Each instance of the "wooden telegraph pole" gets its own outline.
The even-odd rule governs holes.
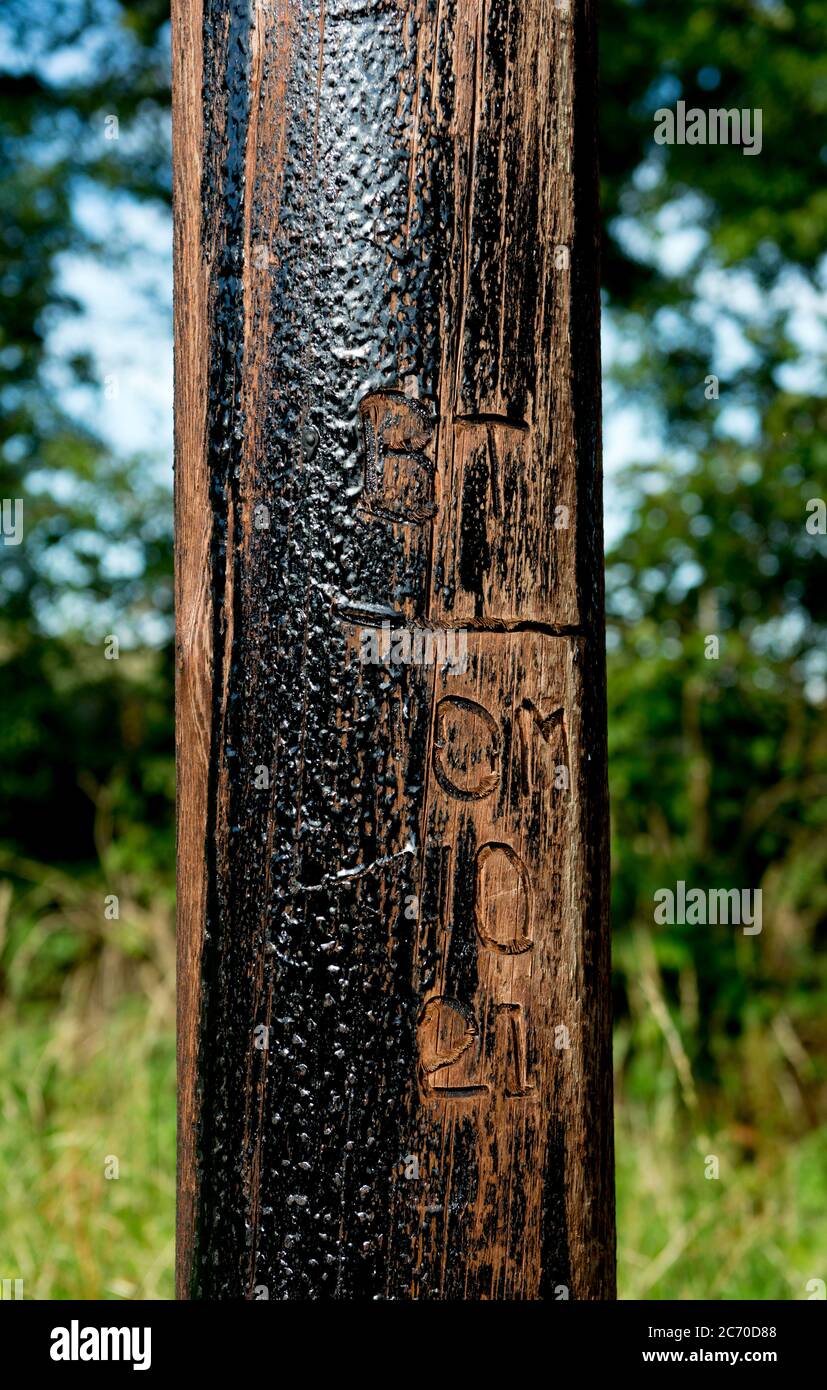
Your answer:
[[[610,1299],[614,1279],[600,441],[594,0],[174,0],[180,1012],[179,1295],[193,1298]]]

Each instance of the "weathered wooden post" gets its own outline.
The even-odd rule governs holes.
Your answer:
[[[582,0],[174,0],[180,1012],[179,1294],[195,1298],[596,1299],[614,1296],[614,1258],[607,898],[607,812],[603,637],[594,3]]]

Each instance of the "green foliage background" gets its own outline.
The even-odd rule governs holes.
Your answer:
[[[635,406],[640,448],[609,491],[612,544],[607,559],[613,847],[620,1292],[623,1298],[804,1298],[810,1279],[827,1279],[827,1129],[824,1118],[827,759],[827,539],[805,531],[807,500],[827,496],[824,290],[827,235],[827,0],[714,0],[677,6],[670,0],[602,0],[604,279],[610,345],[607,393],[613,408]],[[26,543],[0,550],[0,1275],[24,1280],[27,1298],[171,1297],[174,1163],[173,801],[170,496],[147,459],[115,456],[89,422],[68,409],[66,383],[100,391],[90,358],[55,354],[53,328],[77,310],[63,290],[62,258],[79,252],[129,273],[129,244],[110,229],[94,234],[76,211],[83,194],[167,207],[169,195],[167,10],[162,0],[6,0],[0,37],[0,497],[25,499]],[[698,106],[763,108],[763,153],[749,158],[733,147],[655,147],[652,113],[679,100]],[[753,938],[724,927],[655,926],[652,893],[681,879],[694,886],[762,889],[764,931]],[[116,110],[122,139],[103,140],[104,114]],[[110,556],[125,544],[140,562],[120,571]],[[104,660],[104,639],[121,635],[121,660]],[[121,900],[117,923],[103,915],[109,893]],[[705,659],[707,635],[719,635],[720,659]],[[708,375],[720,377],[720,399],[706,399]],[[103,1176],[110,1155],[121,1164],[117,1182]],[[708,1155],[719,1158],[720,1178],[705,1178]]]

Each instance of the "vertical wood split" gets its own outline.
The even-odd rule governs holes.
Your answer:
[[[179,858],[179,1296],[200,1298],[593,1299],[614,1297],[605,692],[603,621],[594,5],[580,0],[174,0]]]

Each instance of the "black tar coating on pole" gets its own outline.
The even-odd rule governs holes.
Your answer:
[[[417,999],[412,986],[414,934],[439,907],[423,900],[420,924],[404,908],[419,892],[420,831],[429,709],[425,675],[414,668],[354,665],[337,608],[350,604],[418,605],[427,585],[427,548],[404,542],[392,524],[361,525],[354,519],[363,470],[358,403],[369,391],[415,379],[420,397],[436,397],[445,323],[438,312],[447,278],[454,208],[448,135],[430,151],[430,178],[407,205],[409,152],[402,135],[415,94],[394,5],[327,1],[322,72],[319,63],[319,0],[298,0],[287,84],[287,138],[278,212],[244,182],[250,112],[250,0],[205,0],[203,250],[210,257],[208,455],[213,512],[214,696],[209,802],[207,931],[204,945],[198,1212],[191,1294],[203,1298],[408,1298],[417,1251],[394,1195],[401,1136],[415,1132]],[[273,261],[263,436],[252,497],[243,451],[250,424],[243,412],[245,317],[243,289],[246,199],[251,244],[266,244]],[[562,1136],[554,1125],[544,1236],[544,1297],[569,1279]],[[476,984],[467,900],[454,926],[450,970],[458,998],[472,997]],[[458,1139],[452,1202],[474,1201],[476,1179],[471,1126]],[[469,501],[461,560],[472,587],[488,562]],[[463,1269],[448,1270],[442,1292],[421,1286],[419,1296],[463,1297]],[[482,263],[466,288],[470,316],[490,292]],[[241,518],[254,505],[266,506],[270,524],[242,538]],[[457,845],[451,872],[467,883],[476,846]],[[437,71],[440,101],[450,111],[451,73]],[[404,795],[398,795],[399,765],[388,750],[402,742]],[[500,235],[493,210],[488,236]],[[250,1035],[265,1029],[266,1048]]]

